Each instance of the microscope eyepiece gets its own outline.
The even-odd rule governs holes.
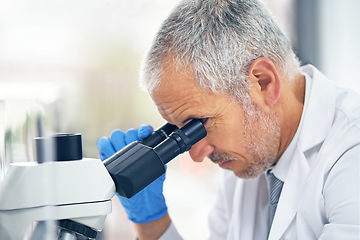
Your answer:
[[[154,147],[167,138],[174,130],[178,129],[179,128],[175,125],[173,125],[168,123],[166,124],[165,124],[161,127],[155,131],[148,137],[142,140],[141,143],[145,145],[150,147]]]
[[[122,196],[129,198],[133,196],[152,182],[165,173],[165,165],[175,157],[184,152],[190,150],[191,147],[207,135],[205,128],[201,120],[194,119],[180,129],[175,126],[168,123],[157,130],[147,138],[139,142],[134,142],[128,145],[103,162],[109,172],[115,183],[117,193]]]
[[[206,132],[205,128],[200,120],[196,119],[190,122],[180,129],[176,129],[170,134],[168,138],[154,148],[155,152],[159,155],[164,164],[168,163],[170,161],[178,155],[186,151],[190,150],[192,146],[206,136]]]

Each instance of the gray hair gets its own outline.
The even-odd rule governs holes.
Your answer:
[[[247,72],[252,62],[259,57],[266,57],[273,61],[288,78],[292,78],[298,70],[299,63],[293,51],[289,40],[276,23],[266,8],[257,0],[185,0],[178,5],[164,22],[157,34],[152,45],[143,62],[140,83],[141,87],[151,93],[160,83],[161,75],[167,62],[170,58],[176,66],[189,67],[193,70],[198,85],[205,90],[218,93],[225,93],[238,100],[242,101],[247,97],[250,85]]]

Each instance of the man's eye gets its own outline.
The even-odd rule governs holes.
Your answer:
[[[202,123],[204,126],[208,120],[208,118],[202,118],[200,119],[199,119]]]

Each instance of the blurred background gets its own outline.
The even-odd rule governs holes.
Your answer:
[[[34,161],[32,137],[58,132],[82,133],[84,157],[98,158],[96,142],[99,137],[110,134],[113,129],[120,128],[124,130],[145,123],[158,127],[164,123],[148,95],[138,88],[138,73],[141,60],[162,21],[179,1],[175,0],[53,0],[1,0],[0,6],[0,182],[5,177],[7,168],[10,162],[23,161]],[[294,48],[303,64],[311,63],[320,69],[331,79],[356,90],[360,91],[360,80],[356,70],[360,65],[360,48],[357,42],[360,37],[360,0],[264,0],[281,26],[291,39]],[[218,177],[218,169],[207,161],[194,164],[186,153],[178,159],[170,163],[165,184],[165,193],[171,217],[184,239],[206,239],[208,233],[207,224],[207,215],[214,201]],[[114,211],[107,219],[105,230],[105,239],[134,239],[135,234],[131,224],[126,218],[118,200],[113,198]]]

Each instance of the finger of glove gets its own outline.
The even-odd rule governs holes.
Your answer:
[[[121,149],[125,146],[127,145],[125,141],[125,133],[122,131],[118,129],[116,129],[111,133],[111,137],[110,137],[112,145],[114,146],[115,151],[119,151]]]
[[[138,137],[138,130],[136,129],[128,129],[130,130],[126,131],[125,136],[125,141],[126,145],[139,140]]]
[[[108,158],[114,154],[115,152],[115,150],[109,138],[105,137],[100,137],[96,144],[99,151],[99,153],[101,160],[104,160]]]
[[[142,140],[150,135],[153,131],[153,127],[147,124],[142,124],[144,125],[140,125],[138,129],[138,139],[141,140]]]

